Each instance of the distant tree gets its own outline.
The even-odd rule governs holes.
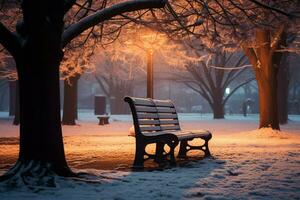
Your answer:
[[[0,72],[0,76],[2,79],[6,79],[8,81],[9,89],[9,116],[14,116],[13,126],[14,125],[19,125],[20,114],[19,109],[19,98],[18,89],[19,89],[16,70],[15,65],[16,67],[16,65],[12,57],[8,55],[8,52],[4,51],[4,48],[0,53],[1,59]]]
[[[63,57],[63,48],[76,37],[86,30],[102,22],[122,13],[151,8],[162,8],[166,2],[158,0],[128,1],[117,3],[100,10],[96,10],[79,21],[70,25],[64,30],[64,17],[73,5],[81,5],[72,0],[68,1],[53,0],[51,1],[35,1],[23,0],[21,3],[22,19],[16,27],[16,32],[14,33],[7,28],[1,21],[0,26],[0,42],[3,46],[13,57],[16,63],[18,73],[20,100],[20,147],[19,158],[15,166],[0,178],[1,181],[14,177],[21,177],[26,184],[26,179],[34,176],[38,179],[36,184],[50,184],[54,182],[54,178],[44,181],[43,177],[54,173],[60,176],[75,176],[66,163],[60,120],[59,75],[59,67]]]
[[[224,118],[224,107],[229,98],[241,87],[246,84],[250,82],[254,79],[247,69],[246,61],[245,56],[235,53],[231,53],[219,51],[213,53],[211,60],[210,57],[207,61],[203,60],[195,63],[191,63],[186,65],[186,69],[190,76],[185,78],[179,75],[179,81],[183,81],[186,85],[201,95],[208,103],[212,109],[214,115],[214,119],[219,119]],[[229,94],[225,94],[225,89],[231,86]]]
[[[294,53],[292,54],[290,54],[290,65],[289,70],[290,68],[289,75],[289,99],[290,107],[289,112],[293,114],[300,114],[300,70],[299,66],[300,56]]]
[[[278,111],[278,119],[280,124],[284,124],[288,123],[288,103],[290,76],[290,55],[291,53],[289,49],[291,44],[295,44],[294,40],[297,40],[297,33],[291,33],[283,32],[282,39],[282,44],[283,48],[287,48],[280,53],[282,53],[281,60],[279,66],[277,79],[278,81],[278,91],[277,95]],[[298,49],[300,48],[290,47],[295,49],[291,51]]]
[[[96,80],[99,85],[104,93],[108,98],[110,103],[111,114],[125,114],[129,112],[128,106],[125,104],[123,100],[124,96],[132,96],[133,94],[133,80],[127,79],[129,80],[123,80],[119,78],[113,74],[109,74],[105,75],[103,74],[99,76],[95,75]]]
[[[92,39],[87,39],[86,33],[82,35],[70,44],[65,52],[65,56],[62,63],[60,67],[61,79],[63,79],[64,86],[63,93],[63,101],[62,124],[65,125],[76,125],[76,120],[78,117],[77,105],[78,95],[78,82],[83,73],[90,72],[95,70],[93,65],[89,63],[89,60],[93,54],[95,49],[97,45],[95,40],[91,38]],[[83,40],[88,40],[84,43],[80,42]]]
[[[4,79],[0,79],[0,110],[4,110],[5,109],[4,104],[5,95],[7,92],[5,89],[6,84],[7,86],[7,81]]]

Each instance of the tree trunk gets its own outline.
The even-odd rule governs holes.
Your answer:
[[[24,70],[19,70],[20,96],[20,143],[19,162],[27,164],[31,162],[38,163],[42,166],[49,168],[58,175],[67,176],[72,174],[66,162],[63,144],[62,132],[60,122],[60,109],[59,86],[59,58],[46,54],[41,55],[36,51],[39,49],[31,49],[24,61]],[[36,58],[42,57],[46,60],[34,59]]]
[[[130,112],[128,107],[124,102],[123,100],[124,96],[131,96],[133,92],[133,88],[132,81],[127,81],[129,80],[124,81],[120,80],[116,80],[114,84],[110,84],[110,89],[109,87],[110,95],[114,98],[110,97],[111,114],[127,114]]]
[[[64,98],[63,111],[62,124],[67,125],[76,125],[77,113],[77,96],[79,75],[75,77],[70,77],[69,80],[65,80],[64,83]]]
[[[224,119],[224,114],[223,105],[218,103],[219,104],[214,103],[213,109],[213,113],[214,119]]]
[[[25,184],[34,184],[31,177],[39,178],[35,184],[39,185],[43,184],[47,185],[50,180],[54,181],[53,175],[66,176],[75,176],[66,163],[63,141],[61,126],[60,107],[59,68],[63,55],[61,44],[61,38],[63,26],[63,2],[57,1],[50,2],[56,5],[48,10],[40,12],[46,2],[35,2],[36,7],[31,5],[29,1],[22,1],[22,5],[24,20],[19,25],[18,31],[21,36],[25,38],[15,58],[18,74],[20,102],[20,133],[19,158],[15,166],[4,175],[0,177],[0,182],[14,176],[21,179]],[[53,14],[49,14],[50,10],[56,7]],[[45,179],[44,176],[51,176],[51,180]]]
[[[213,98],[212,107],[213,111],[214,119],[224,119],[224,110],[223,99],[223,95],[220,94],[223,92],[219,91],[215,91],[214,97]]]
[[[271,42],[271,31],[263,29],[257,29],[255,38],[256,42],[256,49],[250,48],[244,48],[245,53],[249,59],[252,65],[255,72],[256,80],[258,85],[259,97],[259,105],[260,119],[259,128],[272,127],[270,128],[280,130],[278,118],[277,103],[277,80],[278,68],[281,58],[281,54],[277,54],[275,59],[274,53],[277,47],[276,43],[281,40],[281,32],[283,31],[283,27],[278,29],[277,37],[274,38],[278,41]]]
[[[258,43],[261,47],[257,49],[260,64],[260,68],[256,73],[256,77],[258,85],[259,95],[259,99],[260,121],[259,128],[270,127],[273,129],[280,129],[279,126],[277,106],[277,84],[278,64],[276,67],[274,61],[274,57],[271,53],[270,44],[270,31],[266,30],[258,30],[256,37]]]
[[[259,101],[260,121],[259,128],[271,127],[273,129],[278,129],[279,131],[279,126],[277,108],[277,80],[274,76],[267,81],[262,79],[257,80],[258,84],[259,96]]]
[[[110,98],[111,114],[128,114],[129,111],[127,106],[126,105],[123,100],[124,96],[126,96],[129,94],[124,94],[126,95],[122,95],[112,98]]]

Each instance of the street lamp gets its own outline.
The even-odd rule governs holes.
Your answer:
[[[225,94],[228,95],[230,94],[230,88],[228,86],[225,90]]]
[[[154,79],[153,58],[153,53],[157,50],[159,50],[166,41],[166,39],[164,35],[160,33],[145,29],[144,31],[139,30],[132,34],[133,36],[134,34],[134,41],[127,41],[127,44],[133,45],[133,46],[137,47],[146,53],[147,59],[147,92],[146,97],[149,98],[154,98]]]

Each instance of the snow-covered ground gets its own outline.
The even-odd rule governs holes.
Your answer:
[[[226,120],[211,120],[212,115],[186,114],[180,114],[181,125],[183,129],[210,129],[213,133],[213,138],[210,143],[211,151],[214,157],[207,159],[202,159],[198,152],[192,152],[189,161],[180,160],[178,167],[162,169],[155,167],[152,162],[146,163],[146,170],[139,172],[130,171],[130,167],[134,154],[134,138],[127,136],[132,123],[130,115],[111,116],[111,125],[97,126],[97,120],[91,111],[85,110],[80,112],[78,126],[63,126],[64,139],[67,159],[73,170],[80,171],[86,171],[92,174],[88,177],[91,183],[56,177],[57,188],[45,188],[41,187],[32,189],[23,186],[10,190],[0,183],[0,199],[83,199],[87,200],[92,199],[300,199],[300,116],[290,116],[289,124],[281,127],[282,132],[278,133],[268,129],[256,130],[258,123],[258,115],[251,115],[246,118],[240,115],[226,116]],[[7,113],[0,111],[0,174],[4,173],[16,160],[18,152],[18,127],[11,125],[12,119],[7,117]],[[153,151],[152,145],[147,151]]]

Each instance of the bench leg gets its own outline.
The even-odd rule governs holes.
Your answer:
[[[181,158],[186,158],[187,150],[187,145],[188,145],[186,140],[184,140],[180,142],[180,150],[179,148],[178,156],[176,157]]]
[[[172,166],[176,166],[175,151],[176,146],[177,146],[179,141],[178,140],[177,138],[173,138],[171,139],[167,141],[166,140],[166,144],[170,147],[169,157],[170,155],[170,163]]]
[[[174,156],[175,152],[174,151],[176,146],[172,146],[172,148],[170,145],[170,163],[172,166],[176,166],[176,162],[175,155]]]
[[[208,141],[210,140],[205,140],[204,148],[203,152],[204,150],[205,156],[206,157],[207,157],[211,156],[210,151],[208,145]]]
[[[142,168],[144,167],[144,163],[145,147],[146,147],[145,143],[136,141],[136,148],[135,157],[133,165],[133,168]]]
[[[155,158],[155,162],[160,163],[163,161],[164,145],[166,144],[159,142],[157,143],[156,144],[156,149]]]
[[[99,125],[104,125],[104,122],[102,118],[100,119],[99,120]]]

